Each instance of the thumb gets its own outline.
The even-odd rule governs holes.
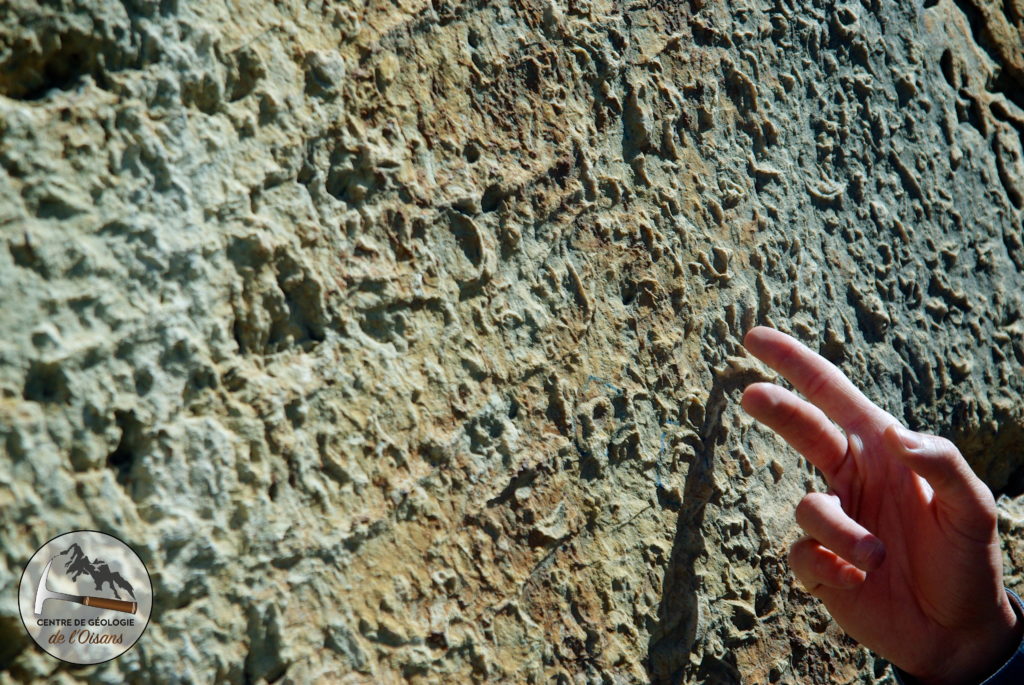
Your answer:
[[[946,516],[951,527],[961,534],[975,541],[988,542],[993,538],[998,520],[994,499],[988,488],[975,474],[954,444],[947,439],[936,436],[912,432],[904,428],[896,422],[886,428],[883,438],[891,454],[896,455],[901,462],[930,485],[935,494],[934,501],[937,506]]]

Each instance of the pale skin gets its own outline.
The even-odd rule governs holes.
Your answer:
[[[866,398],[833,364],[784,333],[763,326],[749,330],[743,343],[751,353],[786,378],[807,400],[773,383],[754,383],[745,389],[741,406],[756,419],[773,430],[824,474],[830,492],[807,494],[796,508],[796,521],[806,534],[790,547],[789,559],[792,572],[809,593],[822,601],[834,619],[850,636],[925,684],[978,683],[1005,663],[1019,643],[1024,630],[1004,590],[995,501],[991,493],[970,468],[953,443],[940,437],[908,431],[899,421]]]

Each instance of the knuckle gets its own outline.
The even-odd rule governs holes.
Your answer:
[[[992,495],[986,490],[979,503],[977,514],[977,524],[982,531],[989,533],[993,532],[997,529],[999,520],[998,509]]]
[[[779,414],[778,426],[780,431],[785,431],[795,425],[799,417],[799,405],[787,397],[785,400],[780,400],[778,408]]]
[[[830,426],[823,421],[819,420],[807,425],[803,426],[803,430],[794,438],[795,446],[800,453],[817,452],[822,452],[822,446],[827,446],[829,443]]]
[[[962,459],[961,453],[955,444],[945,437],[938,436],[933,438],[934,442],[935,452],[953,460],[958,460]]]
[[[824,388],[831,384],[836,383],[842,375],[840,371],[832,365],[831,368],[823,369],[815,373],[809,380],[808,384],[807,397],[813,397],[818,396]]]

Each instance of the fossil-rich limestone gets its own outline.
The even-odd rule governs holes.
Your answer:
[[[795,502],[822,481],[809,466],[737,409],[739,391],[767,372],[744,354],[739,340],[753,323],[772,323],[822,350],[881,404],[914,427],[951,436],[994,490],[1011,498],[1024,490],[1024,152],[1024,5],[1018,0],[687,2],[680,0],[388,0],[323,1],[6,0],[0,17],[0,682],[559,682],[875,682],[889,677],[885,664],[856,646],[794,584],[785,563]],[[156,594],[152,622],[139,644],[118,661],[74,670],[37,651],[23,631],[14,601],[22,565],[47,538],[77,527],[109,531],[133,545],[149,566]],[[1002,499],[1011,583],[1024,585],[1024,513],[1018,500]]]

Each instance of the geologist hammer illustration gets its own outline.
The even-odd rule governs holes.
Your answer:
[[[44,602],[49,599],[53,599],[77,603],[82,605],[132,614],[136,613],[137,607],[137,601],[126,601],[86,595],[81,596],[52,591],[47,588],[47,580],[52,562],[52,558],[46,565],[40,578],[35,597],[34,610],[35,616],[41,616]]]

